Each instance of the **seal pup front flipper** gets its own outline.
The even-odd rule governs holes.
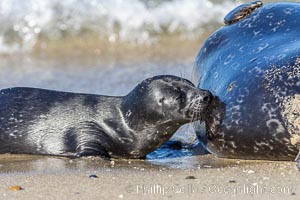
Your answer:
[[[99,156],[105,158],[110,158],[109,154],[104,146],[106,142],[110,139],[100,125],[94,122],[81,122],[68,128],[64,133],[64,148],[65,146],[64,152],[61,156],[73,157],[78,158],[76,157],[89,156]]]

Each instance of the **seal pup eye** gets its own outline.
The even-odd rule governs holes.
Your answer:
[[[163,104],[162,103],[164,102],[165,98],[164,97],[159,99],[159,103]]]
[[[181,100],[179,101],[184,102],[186,99],[186,94],[183,92],[181,92],[179,96],[176,97],[176,100]]]
[[[186,96],[185,92],[183,92],[180,86],[176,86],[175,88],[174,86],[174,90],[178,93],[180,94],[175,98],[175,100],[179,100],[182,104],[185,100],[186,98]]]

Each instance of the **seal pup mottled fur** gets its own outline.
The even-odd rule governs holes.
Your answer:
[[[29,154],[64,156],[70,157],[95,156],[130,158],[140,158],[155,150],[169,139],[182,124],[202,119],[213,96],[209,91],[198,89],[189,80],[169,75],[161,75],[144,80],[127,95],[122,97],[117,97],[89,94],[84,94],[64,92],[33,88],[12,88],[0,90],[0,153]]]

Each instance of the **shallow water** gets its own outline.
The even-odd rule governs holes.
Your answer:
[[[232,9],[242,2],[250,2],[245,0],[200,0],[133,0],[129,1],[123,0],[95,0],[91,1],[73,0],[67,0],[63,1],[55,0],[29,0],[25,1],[19,0],[0,0],[0,53],[30,52],[36,48],[46,49],[54,41],[61,43],[64,39],[68,38],[85,36],[99,38],[113,44],[117,42],[129,42],[135,44],[145,44],[149,45],[160,42],[162,37],[177,34],[183,39],[200,39],[201,35],[209,30],[212,31],[223,23],[223,17]],[[277,0],[266,0],[264,3],[272,2]]]
[[[75,35],[80,35],[93,32],[113,43],[117,41],[128,41],[136,43],[145,43],[150,44],[158,40],[160,35],[178,33],[183,37],[196,38],[209,27],[222,23],[222,16],[237,4],[232,1],[211,1],[207,0],[197,1],[163,0],[152,0],[148,1],[136,0],[127,1],[121,0],[112,0],[108,1],[102,0],[85,1],[71,0],[60,1],[58,0],[47,0],[41,1],[31,0],[27,1],[17,0],[2,0],[0,3],[0,22],[2,26],[0,30],[0,52],[30,51],[42,38],[49,40],[58,40]],[[210,12],[206,12],[209,8]]]

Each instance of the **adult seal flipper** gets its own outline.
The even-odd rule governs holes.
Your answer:
[[[270,3],[265,5],[255,2],[241,7],[242,12],[236,9],[225,17],[226,25],[211,35],[200,50],[196,58],[193,76],[193,81],[200,87],[211,91],[220,98],[220,101],[226,104],[226,110],[222,119],[218,119],[221,124],[215,125],[216,120],[207,121],[206,126],[207,133],[196,128],[197,133],[204,146],[211,152],[221,157],[249,159],[294,160],[299,152],[300,116],[300,3]],[[212,114],[211,119],[215,118]]]

